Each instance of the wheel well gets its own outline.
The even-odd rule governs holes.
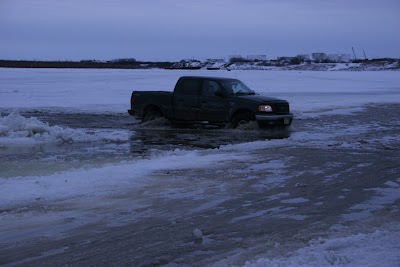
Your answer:
[[[231,120],[235,118],[235,116],[237,116],[239,114],[249,114],[252,118],[253,119],[255,120],[255,116],[254,112],[250,111],[252,110],[244,109],[240,109],[236,111],[232,114],[231,119]]]

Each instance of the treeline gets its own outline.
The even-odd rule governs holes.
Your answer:
[[[105,68],[114,69],[140,69],[163,68],[169,68],[175,63],[169,62],[151,62],[129,61],[118,60],[116,61],[97,61],[93,60],[71,61],[36,61],[14,60],[0,60],[0,67],[7,68],[88,68],[107,69]]]

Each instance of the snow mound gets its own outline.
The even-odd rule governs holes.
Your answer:
[[[19,110],[15,110],[5,117],[0,116],[0,146],[22,146],[56,142],[63,143],[98,141],[102,139],[99,137],[85,133],[83,130],[77,129],[66,128],[58,126],[50,126],[46,123],[42,122],[38,119],[34,117],[27,118],[20,115]]]
[[[194,232],[192,232],[195,239],[201,239],[203,238],[203,234],[201,230],[197,228],[192,231]]]
[[[395,231],[382,230],[378,230],[372,233],[351,235],[346,237],[340,237],[329,239],[320,238],[310,241],[308,246],[298,250],[288,257],[275,259],[261,258],[254,262],[246,262],[244,266],[249,267],[276,266],[276,267],[291,266],[383,266],[399,266],[400,260],[400,245],[398,241],[400,240],[400,228],[396,227]]]

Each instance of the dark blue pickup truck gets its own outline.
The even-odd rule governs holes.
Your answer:
[[[260,126],[282,125],[287,126],[292,123],[293,116],[290,112],[288,101],[259,95],[252,90],[239,80],[230,78],[210,77],[185,76],[180,78],[177,82],[173,92],[155,91],[133,91],[131,97],[131,108],[128,113],[137,117],[144,122],[158,118],[163,117],[171,121],[178,122],[215,124],[229,124],[236,128],[241,125],[253,121],[257,121]]]

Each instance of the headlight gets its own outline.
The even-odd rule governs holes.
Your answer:
[[[273,111],[271,106],[269,105],[261,105],[258,107],[258,111],[263,112],[271,112]]]

